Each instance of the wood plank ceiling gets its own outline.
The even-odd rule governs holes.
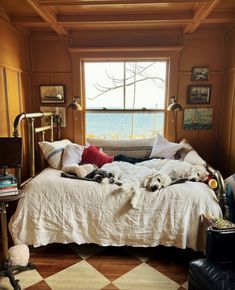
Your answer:
[[[197,0],[193,1],[179,0],[19,0],[0,0],[0,16],[3,17],[13,24],[27,31],[50,29],[61,35],[68,35],[70,31],[75,30],[93,29],[97,30],[102,29],[139,29],[170,28],[174,27],[183,29],[184,33],[193,33],[200,27],[220,27],[227,29],[235,25],[235,0]]]

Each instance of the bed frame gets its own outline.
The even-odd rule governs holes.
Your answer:
[[[50,142],[54,142],[54,129],[56,132],[56,139],[60,141],[60,130],[61,120],[60,116],[52,112],[40,112],[36,113],[22,113],[17,116],[14,121],[14,125],[13,137],[19,137],[19,128],[22,121],[25,120],[27,121],[28,137],[27,135],[29,165],[30,171],[30,178],[25,181],[24,183],[20,183],[22,186],[30,180],[36,175],[35,169],[36,167],[35,148],[36,144],[35,140],[37,135],[39,135],[39,141],[45,141],[46,130],[50,132],[49,137]],[[216,195],[225,218],[228,218],[229,214],[228,207],[226,201],[226,186],[223,178],[220,172],[216,170],[211,166],[207,164],[207,169],[212,176],[214,176],[218,183],[218,186],[215,190]],[[46,126],[35,126],[35,119],[39,119],[41,125],[41,120],[46,117],[50,119],[50,124]],[[40,154],[41,168],[45,167],[44,166],[44,159],[42,154]],[[21,170],[17,170],[17,177],[21,182]]]
[[[19,137],[20,135],[19,131],[21,126],[20,126],[22,121],[27,121],[27,130],[26,145],[28,149],[29,171],[29,178],[22,183],[21,176],[21,169],[16,172],[18,181],[21,185],[21,187],[30,180],[36,175],[36,151],[35,149],[37,144],[36,140],[45,141],[46,132],[49,132],[47,138],[51,143],[55,140],[54,136],[56,135],[56,139],[59,140],[61,131],[60,130],[61,120],[60,116],[52,112],[40,112],[36,113],[22,113],[16,116],[13,126],[14,130],[13,131],[13,137]],[[45,167],[44,159],[42,154],[39,149],[40,154],[39,158],[40,162],[40,169]],[[41,122],[43,118],[49,118],[48,126],[41,126]],[[53,132],[56,131],[56,134]]]

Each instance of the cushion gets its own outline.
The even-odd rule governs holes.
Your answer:
[[[193,165],[200,165],[205,167],[206,165],[206,161],[202,159],[194,148],[190,145],[186,139],[182,139],[179,144],[183,144],[184,145],[182,149],[180,149],[177,153],[178,158],[179,158],[183,161],[185,161]]]
[[[62,159],[62,166],[73,164],[78,164],[81,162],[82,158],[83,151],[85,147],[77,144],[71,143],[73,144],[68,144],[64,149],[64,151]]]
[[[232,175],[226,179],[225,178],[226,190],[226,200],[229,212],[229,216],[228,218],[231,222],[235,223],[235,174]]]
[[[100,151],[98,147],[93,145],[88,146],[90,147],[84,149],[82,156],[81,164],[94,164],[98,166],[98,167],[102,167],[104,164],[113,162],[114,157],[113,156],[109,156],[105,153],[101,151]]]
[[[62,163],[62,158],[65,146],[71,143],[71,141],[67,139],[63,139],[63,140],[51,142],[43,141],[44,142],[39,142],[39,145],[43,153],[44,157],[47,161],[50,166],[51,167],[55,169],[61,169]]]
[[[87,141],[88,143],[102,148],[105,153],[112,156],[123,155],[130,157],[141,158],[148,158],[150,155],[154,141],[154,138],[143,139],[123,140],[98,139],[92,138],[88,138]]]
[[[175,159],[174,156],[178,150],[180,150],[184,145],[182,144],[171,142],[164,138],[162,135],[158,134],[154,142],[154,143],[150,156],[150,158],[160,158]]]

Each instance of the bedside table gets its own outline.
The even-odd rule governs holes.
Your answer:
[[[19,280],[16,280],[13,273],[18,273],[22,271],[33,269],[36,267],[33,264],[29,263],[25,266],[16,265],[11,265],[10,258],[9,260],[8,245],[7,220],[6,211],[9,202],[16,201],[24,197],[25,194],[20,190],[18,190],[18,194],[16,195],[12,195],[0,197],[0,209],[1,223],[2,245],[2,249],[3,259],[0,265],[0,276],[4,276],[9,278],[11,284],[14,290],[20,290],[21,288],[19,284]]]

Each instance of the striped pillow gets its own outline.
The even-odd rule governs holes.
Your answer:
[[[130,157],[141,158],[149,158],[155,138],[142,139],[126,140],[114,140],[102,139],[88,138],[87,141],[90,144],[96,146],[101,147],[103,151],[107,154],[112,156],[116,156],[120,154]]]
[[[61,169],[62,163],[62,158],[64,150],[65,147],[69,144],[71,144],[71,141],[67,139],[65,139],[63,140],[51,142],[43,141],[44,142],[39,142],[39,145],[43,153],[44,157],[47,161],[50,166],[51,167],[55,169]]]

